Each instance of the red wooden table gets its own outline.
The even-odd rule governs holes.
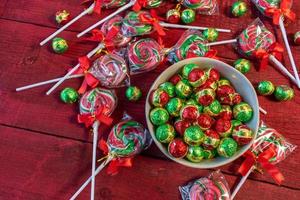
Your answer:
[[[84,128],[76,123],[77,105],[66,105],[59,101],[59,89],[52,96],[44,96],[47,86],[36,89],[18,93],[13,90],[17,87],[63,75],[68,67],[76,63],[76,58],[85,54],[96,45],[77,40],[75,34],[97,21],[99,17],[89,15],[60,35],[70,41],[70,50],[62,55],[53,54],[48,46],[40,47],[38,43],[57,28],[53,19],[54,13],[60,9],[67,9],[74,15],[82,11],[79,0],[70,0],[66,1],[58,0],[45,1],[37,0],[0,0],[0,98],[0,199],[68,199],[90,174],[92,142],[92,137]],[[134,166],[129,169],[122,169],[118,175],[112,177],[103,172],[96,177],[96,199],[179,199],[178,186],[182,185],[191,179],[208,174],[212,170],[201,170],[184,167],[165,158],[154,144],[150,149],[134,159]],[[292,85],[296,92],[296,98],[289,102],[279,103],[269,98],[259,97],[260,105],[268,111],[268,115],[261,115],[262,120],[282,133],[294,143],[300,145],[300,106],[300,93],[284,76],[270,65],[266,70],[259,72],[253,68],[247,77],[254,83],[264,79],[272,81],[277,85],[282,84]],[[295,151],[288,159],[278,165],[285,178],[284,183],[279,188],[268,175],[252,174],[246,183],[238,194],[236,199],[299,199],[300,193],[300,174],[298,165],[300,161],[299,150]],[[238,19],[229,17],[229,9],[233,1],[222,1],[219,16],[199,16],[195,24],[232,29],[232,34],[221,34],[220,39],[230,39],[259,15],[268,27],[275,33],[279,42],[283,42],[279,29],[272,26],[269,20],[261,16],[253,9],[244,17]],[[153,81],[168,65],[163,65],[152,72],[133,77],[132,83],[140,87],[144,94],[143,99],[137,103],[130,103],[124,97],[124,89],[118,90],[120,100],[119,105],[114,117],[117,121],[125,110],[131,115],[145,124],[144,110],[145,96]],[[232,188],[240,179],[236,172],[242,160],[241,159],[221,168]],[[239,57],[230,44],[216,48],[222,60],[231,64],[233,60]],[[183,30],[171,30],[165,39],[167,46],[174,45]],[[295,32],[300,26],[300,19],[287,28],[289,36]],[[300,47],[292,46],[292,50],[296,58],[296,63],[300,65]],[[65,83],[60,89],[66,86],[78,87],[81,80],[73,80]],[[89,199],[89,187],[81,194],[79,199]],[[294,11],[300,15],[300,1],[294,1]],[[106,135],[109,127],[102,127],[100,131]],[[287,55],[283,61],[290,68]]]

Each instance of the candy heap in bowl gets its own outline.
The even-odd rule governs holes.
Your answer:
[[[191,62],[179,68],[171,77],[160,83],[151,91],[148,98],[150,107],[148,115],[150,123],[153,127],[153,136],[155,140],[161,144],[170,157],[174,160],[180,159],[193,164],[212,161],[216,159],[229,159],[235,156],[245,145],[249,145],[253,140],[256,131],[249,127],[247,123],[253,120],[254,114],[254,110],[250,104],[237,91],[231,81],[225,77],[212,65],[201,66],[199,62],[195,63]]]

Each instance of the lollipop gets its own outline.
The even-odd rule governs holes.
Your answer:
[[[93,126],[93,148],[92,171],[92,176],[91,193],[91,197],[95,196],[94,195],[95,181],[94,177],[95,175],[96,159],[96,151],[98,136],[98,130],[100,123],[103,123],[109,125],[113,122],[109,117],[115,109],[117,105],[117,98],[114,92],[112,91],[100,88],[96,88],[89,91],[84,94],[81,98],[79,104],[80,115],[78,115],[78,123],[84,123],[86,127]]]
[[[130,167],[132,162],[132,158],[151,145],[152,140],[150,135],[146,129],[139,123],[130,119],[128,120],[124,120],[120,122],[114,126],[109,134],[108,138],[106,142],[102,140],[99,142],[99,146],[106,156],[101,160],[106,159],[102,163],[97,169],[94,175],[91,176],[78,190],[69,200],[74,200],[80,193],[103,168],[109,163],[108,169],[108,173],[113,175],[118,172],[117,166]]]
[[[203,14],[207,14],[211,15],[215,13],[216,12],[218,8],[218,4],[217,0],[183,0],[182,3],[185,7],[195,10],[200,13]]]

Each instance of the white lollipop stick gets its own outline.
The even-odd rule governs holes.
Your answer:
[[[60,28],[55,32],[45,39],[40,43],[40,46],[42,46],[48,42],[48,41],[52,39],[57,35],[63,31],[71,25],[82,17],[86,15],[92,11],[94,9],[95,3],[92,4],[92,5],[81,13],[69,22]]]
[[[46,94],[48,95],[50,94],[69,77],[70,77],[70,75],[76,71],[80,66],[80,64],[78,64],[74,67],[63,77],[51,88],[48,90]],[[93,56],[95,54],[101,49],[104,48],[104,44],[100,43],[97,47],[87,54],[88,59],[89,58]]]
[[[131,7],[135,4],[136,0],[131,0],[130,2],[122,7],[119,8],[114,12],[101,20],[95,24],[86,29],[77,35],[78,38],[82,36],[92,30],[99,26],[116,15]]]
[[[231,200],[233,200],[237,193],[245,182],[250,174],[251,174],[255,167],[256,166],[252,166],[252,168],[248,171],[246,175],[242,177],[242,178],[238,184],[235,188],[231,195]]]
[[[17,92],[26,90],[37,87],[45,85],[52,83],[58,82],[61,78],[64,78],[62,77],[54,79],[53,79],[37,83],[25,86],[24,86],[17,88],[16,89]],[[72,75],[67,78],[68,79],[73,79],[77,78],[82,77],[85,75],[83,74],[74,74],[76,75]]]
[[[202,30],[206,30],[208,27],[193,26],[187,25],[171,24],[172,23],[159,22],[159,24],[163,27],[175,28],[184,29],[189,29]],[[216,28],[217,31],[222,32],[230,33],[231,31],[232,30],[226,29],[222,29]]]
[[[285,27],[284,26],[283,21],[283,17],[280,17],[279,22],[279,26],[284,40],[285,46],[287,50],[288,56],[292,66],[294,74],[297,84],[298,88],[300,88],[300,84],[298,72],[291,50],[288,40]]]
[[[92,172],[91,189],[91,200],[94,200],[95,190],[95,177],[96,161],[96,152],[97,148],[98,134],[98,129],[100,124],[99,121],[95,121],[97,122],[94,122],[93,127],[93,147],[92,168]]]
[[[259,107],[259,111],[265,115],[267,114],[267,111],[261,107]]]
[[[78,196],[85,188],[91,181],[93,177],[94,176],[92,176],[88,178],[86,182],[82,185],[70,199],[71,200],[75,200]],[[104,167],[114,158],[113,156],[109,156],[105,161],[103,161],[101,165],[97,168],[95,172],[95,176],[100,172],[101,172]]]
[[[237,41],[237,39],[232,39],[230,40],[226,40],[220,41],[209,43],[208,42],[207,46],[212,46],[226,44],[236,43]]]

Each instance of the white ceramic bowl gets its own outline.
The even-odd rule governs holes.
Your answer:
[[[156,139],[154,127],[149,119],[149,115],[151,108],[149,101],[150,92],[157,89],[160,84],[169,80],[173,75],[181,70],[183,66],[190,63],[194,63],[200,66],[200,68],[206,69],[211,67],[217,69],[220,73],[222,77],[228,78],[238,93],[243,97],[244,101],[251,105],[254,113],[252,120],[246,124],[255,132],[255,138],[257,133],[259,122],[259,106],[257,96],[255,90],[249,80],[240,72],[229,65],[223,62],[214,59],[206,58],[198,57],[200,58],[193,58],[184,60],[177,63],[171,66],[161,73],[159,77],[156,79],[148,93],[145,107],[145,111],[148,128],[155,143],[158,147],[166,156],[174,161],[186,166],[190,167],[199,168],[213,168],[222,166],[227,164],[233,161],[245,153],[250,147],[254,140],[254,139],[248,144],[239,149],[233,157],[229,158],[218,157],[210,160],[204,160],[199,163],[193,163],[187,160],[183,159],[178,159],[171,156],[168,152],[167,148],[161,143]]]

